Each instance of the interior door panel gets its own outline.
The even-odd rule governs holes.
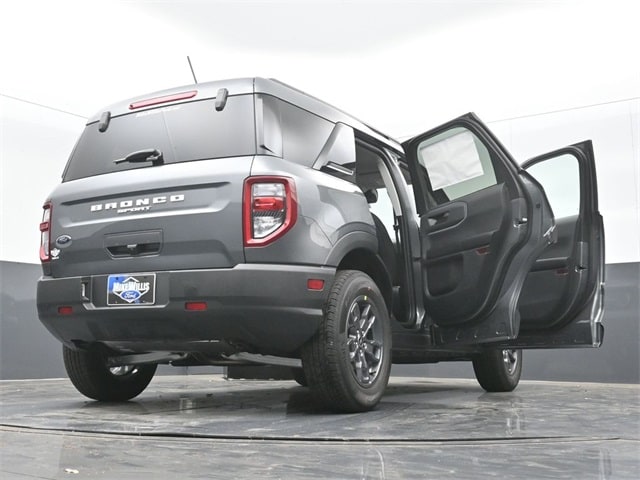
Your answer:
[[[572,253],[575,243],[577,215],[556,220],[557,243],[548,246],[536,261],[531,271],[527,276],[519,301],[519,309],[521,317],[521,330],[546,328],[551,327],[560,320],[560,314],[567,301],[570,301],[569,291],[576,290],[575,285],[579,280],[580,273]]]
[[[521,335],[512,343],[529,347],[552,347],[600,346],[604,332],[602,324],[604,285],[604,232],[602,218],[598,210],[596,170],[592,144],[586,141],[531,159],[523,165],[535,176],[534,167],[542,165],[553,174],[553,162],[560,158],[572,157],[577,163],[576,178],[562,178],[564,182],[579,183],[578,214],[557,219],[557,243],[549,246],[542,253],[527,276],[519,302],[521,318]],[[562,185],[555,185],[560,194],[551,203],[567,201]]]
[[[509,194],[504,184],[500,184],[473,193],[450,204],[445,204],[429,211],[427,217],[430,221],[434,211],[447,211],[450,206],[455,206],[456,211],[464,211],[466,214],[463,220],[446,229],[440,229],[437,222],[434,226],[429,222],[422,230],[427,237],[423,243],[426,247],[427,287],[426,294],[429,298],[430,314],[438,318],[438,324],[449,324],[465,322],[477,310],[487,296],[496,275],[498,256],[496,255],[505,236],[512,227],[506,219],[511,218]]]

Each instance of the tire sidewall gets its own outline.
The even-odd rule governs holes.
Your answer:
[[[522,371],[522,364],[523,358],[521,349],[493,349],[485,352],[473,360],[473,366],[476,377],[481,386],[488,392],[508,392],[514,390],[519,383]],[[516,350],[517,362],[515,367],[511,373],[503,358],[503,354],[504,350]]]
[[[339,308],[335,311],[339,318],[335,324],[337,331],[334,337],[337,343],[335,346],[342,360],[339,364],[339,371],[343,384],[358,404],[365,406],[372,406],[376,404],[384,392],[388,382],[391,368],[391,338],[390,325],[386,305],[380,292],[373,280],[367,275],[361,272],[353,272],[338,297]],[[347,324],[348,314],[353,301],[361,295],[367,296],[376,316],[376,322],[380,322],[382,329],[383,355],[382,364],[376,378],[371,385],[363,386],[357,381],[350,362],[347,343]]]
[[[152,364],[148,365],[137,365],[136,371],[122,375],[114,375],[107,366],[106,357],[101,351],[94,349],[83,351],[74,351],[63,345],[63,354],[64,364],[69,378],[78,391],[90,398],[100,401],[127,401],[141,393],[150,382],[154,375],[157,366]]]

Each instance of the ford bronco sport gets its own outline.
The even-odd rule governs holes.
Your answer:
[[[40,251],[43,275],[38,284],[37,303],[40,320],[63,344],[64,363],[71,381],[82,394],[100,401],[125,401],[143,392],[159,364],[183,365],[288,364],[330,410],[355,412],[374,408],[384,393],[392,364],[471,360],[480,386],[489,391],[511,391],[520,382],[523,348],[599,346],[602,341],[604,231],[598,208],[595,165],[590,140],[518,164],[477,116],[470,113],[400,144],[332,106],[275,80],[255,78],[197,84],[147,95],[111,105],[90,118],[67,163],[62,180],[44,204]],[[576,190],[575,203],[556,216],[541,182],[558,191]]]

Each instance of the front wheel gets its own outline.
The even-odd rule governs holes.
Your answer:
[[[337,273],[326,304],[324,317],[318,332],[302,351],[304,373],[310,387],[322,402],[333,410],[343,412],[360,412],[370,410],[376,406],[383,394],[389,379],[391,364],[391,336],[389,316],[384,300],[374,281],[362,271],[344,270]]]
[[[522,349],[495,349],[486,351],[473,359],[473,368],[477,379],[482,388],[489,392],[509,392],[514,390],[518,384],[521,376],[522,368]]]
[[[157,365],[127,365],[111,367],[106,366],[106,358],[97,350],[73,350],[63,345],[63,356],[65,368],[70,380],[79,392],[94,400],[110,402],[127,401],[137,396],[148,386],[156,371]]]
[[[292,374],[293,378],[300,386],[307,387],[308,383],[303,368],[292,368]]]

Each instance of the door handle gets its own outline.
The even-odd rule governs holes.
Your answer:
[[[437,225],[448,218],[449,214],[449,212],[443,212],[443,213],[436,215],[429,215],[428,218],[428,223],[429,227],[432,227]]]
[[[465,203],[458,202],[431,210],[427,215],[427,220],[430,232],[436,231],[455,226],[463,221],[467,215],[467,208]]]
[[[429,218],[434,220],[437,222],[439,222],[445,220],[449,217],[450,213],[451,212],[446,211],[435,215],[430,215]]]

